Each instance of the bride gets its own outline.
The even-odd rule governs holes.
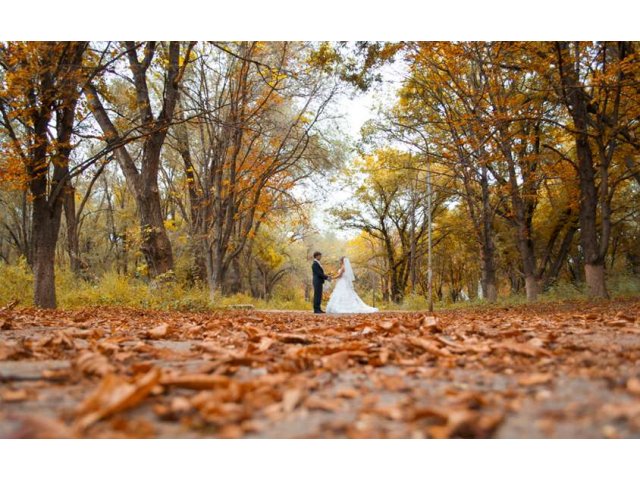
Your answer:
[[[326,307],[326,313],[369,313],[378,312],[377,308],[369,306],[362,301],[354,289],[353,282],[355,278],[349,259],[345,257],[340,257],[340,268],[334,278],[338,279]]]

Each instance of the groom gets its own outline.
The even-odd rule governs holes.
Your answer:
[[[321,310],[321,305],[323,289],[323,283],[326,281],[330,281],[330,277],[325,274],[320,262],[322,256],[321,252],[317,251],[313,254],[314,260],[312,264],[313,284],[314,289],[313,306],[314,313],[326,313]]]

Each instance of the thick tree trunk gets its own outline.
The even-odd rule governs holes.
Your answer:
[[[489,198],[489,188],[487,170],[486,166],[483,165],[481,175],[482,201],[482,262],[482,273],[483,291],[487,300],[491,303],[497,302],[497,288],[495,259],[495,247],[493,237],[493,232],[492,211]]]
[[[56,308],[55,271],[55,253],[61,218],[61,206],[58,202],[50,209],[46,198],[39,196],[33,200],[33,212],[32,216],[33,234],[32,233],[34,251],[33,256],[34,288],[34,304],[41,308]],[[39,182],[44,187],[45,183]]]
[[[140,189],[137,205],[138,203],[142,239],[141,250],[145,257],[149,270],[149,274],[153,277],[166,273],[173,270],[173,258],[171,245],[167,235],[161,210],[161,204],[157,184],[149,179],[145,186]]]
[[[579,174],[581,190],[580,215],[579,219],[580,227],[580,238],[585,260],[585,278],[589,297],[608,298],[608,293],[606,288],[604,270],[604,259],[601,255],[597,235],[597,208],[598,200],[591,152],[588,142],[588,138],[585,130],[584,134],[578,134],[576,141],[577,153],[579,164]],[[581,127],[586,129],[586,123]]]
[[[483,245],[481,252],[481,283],[484,297],[488,302],[493,303],[497,301],[497,293],[496,270],[494,261],[495,253],[493,243],[491,240],[489,245]]]
[[[605,266],[603,265],[585,264],[585,278],[588,289],[588,296],[596,298],[608,298],[608,293],[606,289],[605,274]]]
[[[589,296],[607,298],[608,294],[606,288],[604,270],[604,256],[608,241],[607,234],[600,239],[603,249],[599,243],[597,234],[598,228],[597,219],[598,197],[593,159],[593,155],[589,141],[589,114],[588,110],[589,98],[584,89],[580,87],[580,80],[567,42],[556,42],[559,65],[560,79],[562,83],[564,99],[575,126],[574,136],[576,148],[580,189],[580,209],[579,213],[580,239],[585,261],[585,278]],[[603,233],[608,227],[603,224]],[[605,183],[606,178],[600,180]],[[603,222],[609,220],[603,218]]]

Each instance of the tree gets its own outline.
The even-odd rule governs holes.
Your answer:
[[[191,230],[198,254],[204,263],[211,297],[220,289],[224,289],[228,273],[273,208],[287,199],[292,199],[291,189],[326,163],[327,146],[316,131],[328,105],[335,95],[335,86],[323,76],[308,71],[303,61],[304,48],[286,43],[241,42],[236,46],[221,43],[203,48],[196,70],[187,83],[183,109],[197,113],[198,121],[191,125],[178,125],[175,130],[176,148],[182,157],[189,198]]]
[[[356,162],[354,171],[348,172],[345,177],[363,178],[361,183],[355,185],[355,204],[346,205],[333,210],[333,214],[344,229],[358,229],[381,242],[385,257],[390,299],[397,303],[402,300],[411,277],[412,257],[415,261],[426,253],[428,233],[426,191],[424,178],[416,179],[419,172],[413,165],[420,160],[413,157],[408,153],[389,149],[374,152]],[[432,217],[439,213],[448,197],[447,189],[436,189],[435,199],[432,204]],[[441,240],[436,239],[435,245]]]
[[[0,93],[0,110],[4,140],[2,146],[5,165],[5,177],[13,175],[13,179],[28,186],[32,208],[32,228],[34,284],[34,301],[37,306],[47,308],[56,308],[55,275],[55,251],[60,227],[63,204],[70,176],[70,156],[74,147],[72,138],[76,117],[76,110],[83,86],[94,71],[84,64],[89,42],[11,42],[0,45],[0,62],[3,84]]]
[[[181,51],[180,42],[167,42],[159,44],[151,41],[141,46],[133,42],[122,42],[121,47],[127,58],[133,90],[126,93],[132,96],[116,100],[106,86],[100,90],[93,82],[84,88],[87,102],[108,143],[112,145],[120,143],[134,131],[141,139],[141,160],[138,166],[131,148],[123,145],[114,150],[116,157],[137,204],[142,239],[141,248],[147,263],[150,275],[154,277],[172,271],[174,266],[172,249],[164,224],[158,180],[158,174],[162,150],[169,128],[174,121],[174,114],[178,100],[181,83],[190,58],[190,54],[195,42],[191,42]],[[121,100],[132,100],[136,110],[135,117],[120,128],[117,121],[111,119],[104,105],[104,98],[113,98],[112,104],[117,108]],[[163,88],[159,98],[155,98],[149,85],[149,78],[153,73],[152,65],[156,67],[163,77]],[[159,103],[158,111],[155,115],[152,106]],[[139,58],[138,50],[142,47],[143,59]]]
[[[579,42],[555,42],[553,52],[554,75],[559,78],[558,95],[566,108],[573,125],[569,127],[574,137],[577,161],[575,165],[578,174],[580,189],[580,240],[585,262],[585,275],[589,295],[593,297],[608,297],[605,280],[605,258],[609,247],[611,232],[611,203],[618,180],[609,178],[615,165],[619,133],[628,126],[620,123],[623,97],[628,93],[637,93],[636,87],[627,82],[622,64],[630,53],[628,42],[605,42],[595,45]]]

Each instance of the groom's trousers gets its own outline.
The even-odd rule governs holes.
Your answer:
[[[313,308],[314,312],[321,312],[321,305],[323,289],[323,286],[321,282],[314,281],[313,284],[314,295],[313,296]]]

